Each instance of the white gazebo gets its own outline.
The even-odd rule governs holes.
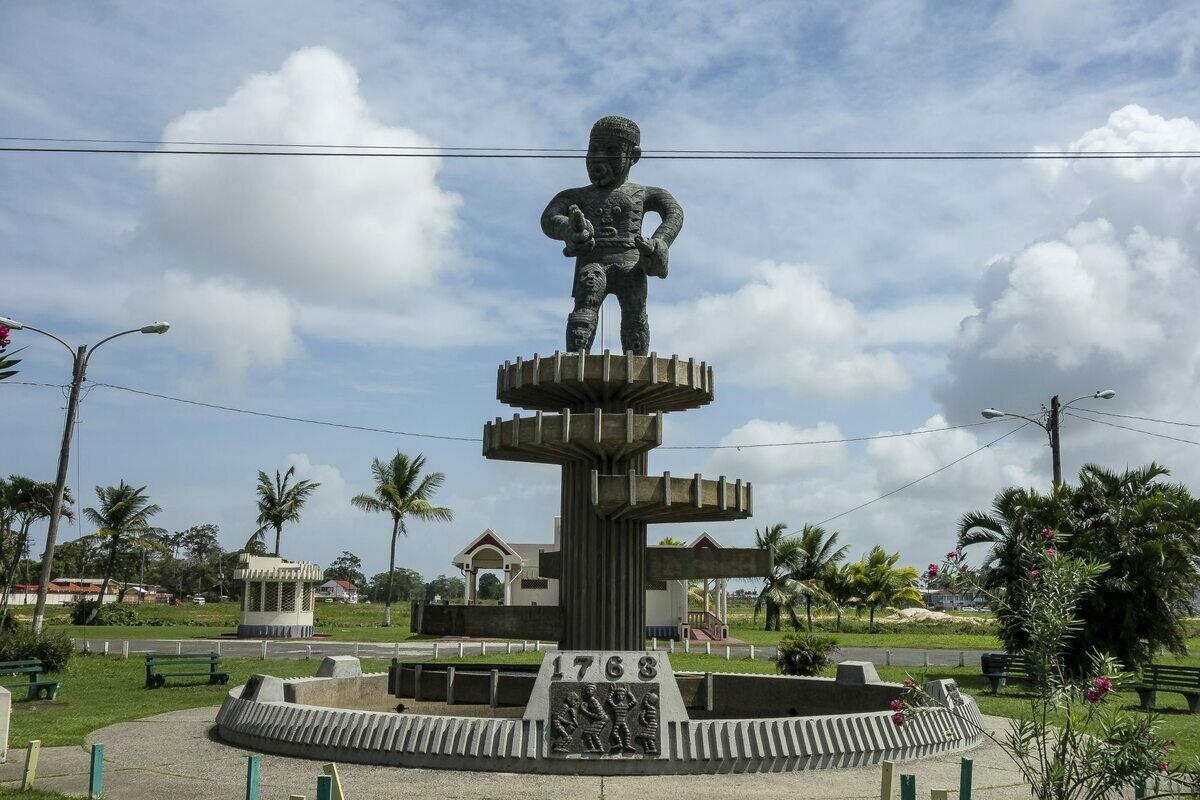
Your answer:
[[[304,638],[313,636],[315,588],[323,579],[322,570],[312,562],[291,562],[280,558],[243,554],[233,578],[243,582],[241,618],[237,633],[240,638]]]

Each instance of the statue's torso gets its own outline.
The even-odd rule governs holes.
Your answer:
[[[610,188],[584,187],[578,190],[577,203],[594,229],[595,246],[588,259],[597,261],[598,257],[628,255],[636,259],[635,237],[641,234],[644,209],[645,187],[628,182],[618,187]]]

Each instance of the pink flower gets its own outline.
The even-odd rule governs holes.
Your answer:
[[[1094,688],[1089,688],[1085,690],[1085,699],[1089,702],[1094,704],[1100,700],[1104,693]]]
[[[927,573],[930,578],[935,578],[938,574],[940,570],[936,564],[928,564]]]
[[[910,679],[905,679],[903,684],[906,689],[910,689],[914,687],[914,682]]]
[[[1049,548],[1045,550],[1045,554],[1048,556],[1053,557],[1056,555],[1056,551],[1051,548]]]
[[[946,556],[946,560],[955,560],[958,556],[958,551],[953,551],[948,552]]]
[[[1034,569],[1030,571],[1030,577],[1035,580],[1039,580],[1041,575],[1040,570]]]
[[[10,340],[9,336],[10,332],[9,328],[4,326],[0,326],[0,348],[6,347],[10,344]]]
[[[1112,687],[1110,680],[1105,677],[1097,677],[1092,680],[1092,686],[1102,693],[1110,692]]]
[[[896,712],[891,717],[893,724],[898,727],[904,724],[904,715],[900,712]]]
[[[1168,765],[1164,762],[1160,761],[1157,766],[1160,773],[1166,773],[1168,770]]]
[[[893,699],[890,703],[890,707],[893,712],[901,712],[901,702],[897,699]]]
[[[1054,532],[1050,528],[1045,528],[1041,530],[1041,535],[1045,538],[1051,538],[1054,536]]]

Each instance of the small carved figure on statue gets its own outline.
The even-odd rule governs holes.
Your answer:
[[[588,752],[605,752],[600,738],[609,722],[609,717],[597,695],[597,687],[593,684],[586,684],[583,691],[584,697],[579,712],[586,720],[583,725],[582,737],[584,749]]]
[[[636,738],[645,753],[655,755],[659,753],[658,744],[659,722],[658,695],[653,691],[644,696],[641,703],[639,716],[640,730]]]
[[[562,753],[568,752],[573,740],[573,736],[579,725],[577,710],[580,703],[580,698],[576,693],[572,692],[567,695],[564,701],[554,713],[551,722],[554,737],[552,751]]]
[[[613,727],[610,735],[611,753],[636,753],[635,749],[631,743],[631,733],[628,722],[628,716],[634,706],[635,701],[629,690],[621,684],[615,684],[611,690],[608,698],[607,704],[612,711]]]
[[[568,317],[566,344],[568,351],[590,350],[594,341],[601,304],[609,294],[617,296],[621,311],[621,350],[643,356],[649,352],[649,329],[646,311],[647,276],[665,278],[668,271],[668,251],[683,226],[683,211],[671,194],[662,188],[642,186],[628,181],[629,172],[641,156],[639,127],[630,119],[610,115],[597,121],[592,127],[586,161],[590,183],[586,186],[565,190],[553,198],[540,219],[545,235],[564,242],[563,255],[576,258],[573,291],[575,307]],[[649,238],[641,235],[644,212],[659,214],[660,224]]]

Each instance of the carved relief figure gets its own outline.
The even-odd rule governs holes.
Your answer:
[[[595,684],[586,684],[583,691],[584,695],[579,711],[584,718],[582,736],[584,749],[589,752],[603,752],[601,737],[604,729],[609,722],[609,717],[597,695],[597,690]]]
[[[604,297],[610,294],[617,296],[621,311],[621,349],[643,356],[649,352],[649,329],[646,308],[648,274],[665,279],[668,269],[668,250],[682,228],[683,211],[670,193],[661,188],[642,186],[628,181],[629,171],[641,156],[639,127],[630,119],[610,115],[597,121],[592,127],[586,161],[590,184],[564,191],[555,196],[542,214],[541,225],[545,235],[564,242],[563,255],[576,258],[573,292],[575,307],[567,318],[566,345],[568,351],[591,350]],[[644,212],[658,213],[661,222],[650,238],[641,236]]]
[[[658,694],[651,692],[644,696],[641,703],[639,716],[640,730],[636,738],[638,742],[642,747],[645,753],[655,755],[659,754],[658,743],[659,721]]]
[[[628,723],[628,716],[634,705],[634,698],[627,688],[619,683],[612,687],[608,698],[607,704],[612,711],[613,728],[610,735],[611,753],[632,753],[636,752],[630,741],[631,732]]]
[[[566,697],[564,701],[554,713],[551,720],[553,735],[554,736],[552,750],[556,752],[568,752],[573,739],[573,735],[579,724],[577,710],[581,700],[578,695],[573,692]]]

